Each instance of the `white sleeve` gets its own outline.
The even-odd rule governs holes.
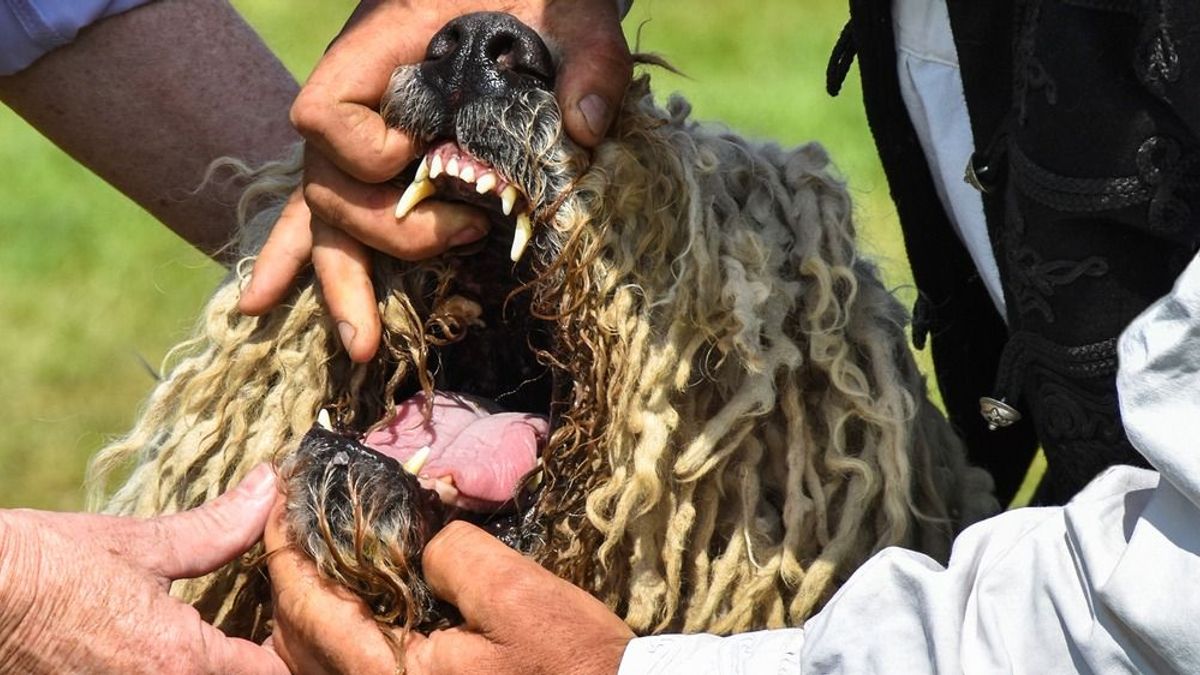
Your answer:
[[[104,18],[118,14],[148,3],[153,0],[0,0],[0,75],[10,75],[23,69],[45,54],[72,41],[80,30]]]
[[[618,675],[758,675],[766,673],[781,675],[800,672],[800,652],[804,639],[804,631],[800,628],[740,634],[724,638],[708,634],[690,635],[667,635],[637,638],[630,643],[625,652]]]

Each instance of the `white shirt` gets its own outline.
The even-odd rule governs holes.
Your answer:
[[[1003,295],[995,256],[990,243],[980,193],[964,181],[965,169],[975,149],[964,95],[957,54],[951,31],[945,0],[893,0],[893,24],[897,53],[897,64],[901,94],[932,174],[939,197],[952,225],[965,245],[1001,317],[1005,316]]]

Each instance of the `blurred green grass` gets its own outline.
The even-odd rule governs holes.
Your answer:
[[[171,345],[183,338],[223,271],[45,141],[6,108],[0,112],[0,251],[0,390],[4,396],[4,425],[0,437],[0,505],[68,509],[82,505],[82,478],[87,458],[109,438],[127,429],[153,383],[146,363],[155,369]],[[685,3],[639,0],[625,25],[632,44],[665,57],[687,77],[654,72],[657,92],[680,91],[693,102],[697,118],[718,121],[745,134],[792,144],[817,138],[827,146],[855,196],[864,248],[880,262],[888,282],[908,305],[914,296],[893,210],[862,111],[856,70],[839,98],[831,99],[823,92],[826,58],[846,18],[844,0],[765,0],[748,9],[726,2]],[[344,0],[234,0],[235,4],[298,78],[307,73],[355,3]]]

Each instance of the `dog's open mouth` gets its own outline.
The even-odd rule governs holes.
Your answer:
[[[397,219],[403,218],[419,203],[430,198],[460,202],[479,207],[491,217],[494,229],[512,232],[510,258],[514,263],[520,260],[532,236],[532,210],[523,192],[489,163],[472,155],[453,140],[444,140],[431,147],[417,164],[412,178],[397,204],[395,214]]]
[[[389,531],[391,522],[408,534],[394,535],[407,544],[394,557],[415,565],[423,540],[450,518],[464,518],[485,526],[511,544],[521,546],[526,501],[517,497],[536,489],[540,456],[549,443],[557,383],[553,360],[554,330],[527,291],[554,255],[554,247],[539,239],[534,224],[549,221],[585,165],[586,155],[566,138],[553,92],[549,51],[534,32],[506,14],[477,14],[452,21],[432,40],[425,62],[396,70],[380,108],[386,121],[414,139],[423,152],[395,180],[406,187],[394,210],[398,221],[427,199],[464,203],[482,210],[492,221],[491,234],[482,241],[410,270],[408,294],[423,324],[426,377],[395,389],[395,410],[362,436],[339,429],[315,430],[306,437],[285,470],[295,490],[318,484],[300,518],[317,517],[299,530],[324,534],[305,543],[318,561],[326,558],[321,549],[359,550],[364,530]],[[330,510],[331,503],[348,505]]]

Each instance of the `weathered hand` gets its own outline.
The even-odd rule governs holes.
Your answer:
[[[456,605],[464,617],[464,625],[425,636],[413,633],[407,637],[405,672],[415,675],[480,674],[607,674],[616,673],[625,648],[634,635],[624,623],[595,598],[555,576],[471,524],[455,520],[431,540],[424,551],[423,568],[428,582],[439,596]],[[394,673],[394,656],[363,602],[346,590],[320,578],[313,564],[297,551],[287,547],[282,512],[277,510],[266,533],[275,603],[276,630],[272,641],[282,657],[298,672],[341,673]]]
[[[241,485],[220,498],[193,511],[151,519],[140,519],[24,510],[0,511],[0,672],[41,673],[287,673],[284,663],[269,649],[227,636],[203,621],[194,609],[167,595],[171,580],[202,575],[232,560],[258,541],[276,492],[273,471],[264,464],[251,473]]]
[[[311,217],[294,207],[279,223],[271,238],[277,242],[260,255],[239,308],[250,315],[265,312],[280,301],[307,257],[308,250],[346,349],[354,361],[369,361],[379,345],[380,326],[369,278],[369,259],[364,244],[402,259],[421,259],[481,238],[487,233],[488,221],[477,209],[434,201],[423,203],[398,223],[392,213],[401,191],[385,183],[415,158],[412,140],[397,130],[388,128],[376,110],[395,66],[421,61],[430,38],[451,18],[474,11],[504,9],[540,32],[558,58],[557,93],[568,134],[579,144],[592,148],[603,138],[631,77],[631,61],[614,0],[524,0],[502,4],[487,0],[451,0],[435,3],[418,3],[405,0],[365,0],[360,5],[304,86],[292,109],[292,121],[307,140],[304,195],[312,212]]]
[[[457,607],[465,619],[463,626],[434,632],[427,636],[414,636],[406,654],[406,672],[416,675],[471,674],[615,674],[625,649],[634,635],[626,625],[601,602],[509,548],[479,528],[457,520],[442,530],[426,547],[423,558],[424,576],[436,594]]]

